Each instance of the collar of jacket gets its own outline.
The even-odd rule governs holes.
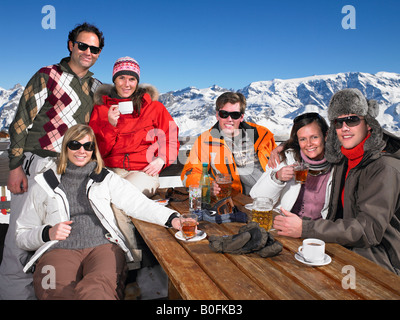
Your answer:
[[[103,95],[102,97],[103,101],[103,104],[109,107],[111,107],[113,105],[118,105],[120,101],[121,102],[127,101],[131,101],[131,99],[127,98],[113,98],[107,95]],[[139,115],[135,109],[133,110],[132,115],[135,117],[139,117],[143,110],[145,108],[149,105],[150,105],[152,101],[151,97],[148,93],[144,93],[142,100],[141,112]]]
[[[107,95],[104,95],[103,98],[103,103],[108,106],[110,107],[110,106],[119,104],[119,102],[132,101],[129,98],[125,99],[124,97],[123,99],[117,98],[113,98]]]
[[[69,57],[65,57],[60,61],[59,65],[62,71],[65,72],[69,73],[73,75],[79,79],[84,80],[90,78],[95,74],[88,70],[84,77],[80,78],[73,72],[68,63],[72,59]]]
[[[60,183],[60,181],[53,169],[49,169],[43,173],[44,178],[47,183],[53,190],[57,188]],[[93,172],[88,176],[95,182],[102,182],[109,173],[110,173],[108,169],[104,168],[103,168],[101,172],[97,174]]]
[[[94,98],[94,104],[97,105],[108,104],[106,103],[107,99],[103,96],[108,96],[109,100],[115,93],[116,95],[115,86],[112,84],[103,84],[99,86],[99,88],[95,91]],[[158,101],[159,96],[158,94],[158,90],[153,85],[147,84],[139,84],[139,87],[146,90],[147,96],[145,93],[143,96],[144,102],[142,108],[145,104],[149,104],[153,101]],[[124,101],[129,101],[129,99],[125,100],[121,100]]]

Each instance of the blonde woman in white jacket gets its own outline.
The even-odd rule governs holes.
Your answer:
[[[331,166],[326,160],[324,156],[325,150],[325,143],[328,127],[326,121],[317,113],[305,113],[295,118],[289,140],[284,143],[279,152],[280,162],[276,168],[267,167],[265,172],[253,187],[250,192],[251,198],[264,197],[272,198],[275,208],[282,209],[282,213],[291,218],[283,220],[282,217],[277,217],[274,222],[274,228],[279,230],[278,234],[289,235],[297,234],[300,230],[301,222],[301,218],[317,219],[326,217],[328,208],[331,185]],[[294,181],[294,164],[297,162],[306,162],[310,165],[309,175],[305,184],[299,184]],[[287,225],[282,225],[284,221]]]
[[[17,222],[16,240],[19,247],[25,250],[36,252],[24,268],[25,272],[31,271],[36,262],[33,278],[35,293],[38,299],[121,299],[123,295],[124,282],[127,270],[125,261],[132,261],[132,256],[125,243],[125,239],[118,227],[111,207],[111,203],[125,211],[129,216],[163,226],[181,229],[177,213],[150,200],[131,184],[114,173],[104,168],[92,129],[85,125],[75,125],[68,130],[64,137],[61,154],[56,169],[51,169],[35,177],[36,183],[30,187],[28,199]],[[54,270],[54,285],[43,285],[44,278],[49,276],[49,270]]]

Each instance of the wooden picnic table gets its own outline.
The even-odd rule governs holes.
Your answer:
[[[275,239],[283,243],[283,251],[275,257],[263,258],[256,253],[239,255],[216,253],[211,250],[207,239],[196,242],[188,242],[175,239],[175,230],[133,219],[135,226],[168,276],[171,284],[179,295],[171,298],[180,298],[192,300],[268,300],[272,299],[309,300],[339,300],[400,299],[400,277],[361,256],[337,244],[326,243],[326,252],[333,261],[328,265],[316,267],[304,264],[296,260],[294,256],[298,248],[302,243],[302,239],[296,239],[274,235]],[[209,235],[217,235],[236,234],[243,223],[230,223],[218,224],[201,221],[198,227]],[[240,210],[249,213],[243,206],[252,202],[252,198],[238,193],[233,198],[235,204]],[[188,212],[188,201],[182,202],[170,202],[169,206],[180,213]],[[164,194],[165,190],[160,190],[160,195]],[[348,287],[355,284],[355,288]]]

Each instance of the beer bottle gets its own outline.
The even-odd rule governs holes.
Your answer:
[[[202,166],[202,173],[200,181],[200,185],[202,190],[202,204],[210,204],[211,200],[210,199],[210,188],[211,190],[210,181],[210,177],[208,173],[208,165],[207,163],[203,163]]]

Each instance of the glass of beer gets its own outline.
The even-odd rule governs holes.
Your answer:
[[[309,167],[309,166],[307,163],[303,162],[301,163],[296,163],[294,167],[295,179],[296,183],[304,184],[306,181],[308,173]]]
[[[185,239],[189,239],[195,237],[197,233],[197,226],[198,216],[195,214],[182,214],[180,217],[181,229],[182,235]]]
[[[227,174],[220,173],[216,175],[216,182],[221,189],[217,195],[216,196],[217,200],[220,200],[231,196],[232,190],[232,179],[230,175],[228,174]]]
[[[252,221],[256,222],[263,228],[267,231],[270,231],[272,227],[273,221],[273,203],[272,199],[268,198],[256,198],[253,203],[252,210]]]

